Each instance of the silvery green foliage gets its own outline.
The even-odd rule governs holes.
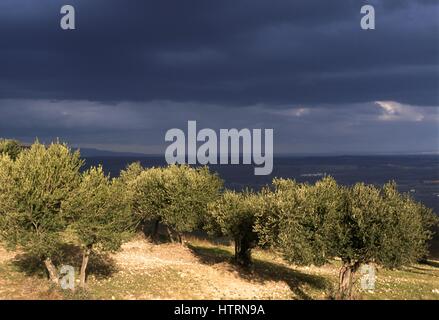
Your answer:
[[[98,248],[102,251],[114,251],[119,249],[125,236],[129,234],[130,228],[132,226],[131,215],[128,205],[124,198],[123,190],[117,180],[112,180],[104,174],[102,167],[93,167],[81,174],[81,180],[77,188],[72,191],[68,199],[62,203],[63,212],[69,217],[70,223],[70,228],[74,233],[78,241],[82,247],[93,249]]]
[[[333,211],[328,217],[325,224],[328,251],[331,255],[340,257],[345,264],[357,264],[375,262],[382,266],[392,268],[412,263],[427,254],[427,243],[432,235],[431,229],[437,223],[437,219],[430,209],[415,201],[405,194],[400,194],[396,188],[396,184],[392,182],[387,184],[382,188],[359,183],[352,187],[344,189],[339,210]]]
[[[262,192],[263,204],[257,214],[257,221],[255,229],[259,234],[260,245],[274,248],[281,251],[286,259],[295,264],[305,265],[312,264],[320,265],[326,261],[327,256],[326,241],[324,231],[325,220],[330,211],[336,210],[339,197],[339,188],[334,179],[327,177],[313,185],[296,183],[293,179],[274,179],[272,189],[266,189]]]
[[[134,216],[139,221],[143,222],[157,220],[179,233],[192,231],[201,228],[204,222],[207,211],[207,206],[209,202],[213,201],[219,196],[223,186],[222,180],[215,174],[211,173],[207,167],[195,168],[185,165],[171,165],[164,168],[152,168],[144,170],[134,179],[128,179],[128,189],[131,196],[131,203]]]

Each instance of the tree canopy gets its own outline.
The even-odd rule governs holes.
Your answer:
[[[182,233],[192,231],[201,228],[204,222],[207,211],[207,206],[209,202],[215,200],[220,194],[223,184],[222,180],[215,174],[211,173],[207,167],[198,168],[194,168],[184,165],[172,165],[165,168],[151,168],[142,171],[138,177],[129,183],[132,196],[132,205],[133,213],[141,223],[152,221],[156,221],[162,223],[169,228],[169,231],[175,231],[180,241]]]

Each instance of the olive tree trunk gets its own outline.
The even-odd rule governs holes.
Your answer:
[[[84,249],[83,254],[82,262],[80,272],[80,286],[81,288],[85,288],[86,280],[86,271],[88,264],[92,248],[93,247],[89,246]]]
[[[173,243],[178,243],[183,244],[184,241],[183,234],[175,230],[168,226],[166,226],[166,230],[168,235],[169,240]]]
[[[166,230],[168,235],[169,240],[173,243],[175,242],[172,232],[170,228],[171,227],[166,226]]]
[[[252,246],[250,241],[248,241],[245,237],[235,238],[235,256],[234,258],[236,263],[239,265],[246,267],[250,266],[252,264],[251,253]]]
[[[49,276],[49,278],[54,284],[59,285],[59,277],[58,272],[51,259],[50,258],[46,258],[44,261],[44,263],[48,272]]]
[[[357,261],[355,264],[349,263],[344,263],[339,272],[339,285],[337,298],[339,299],[348,300],[352,299],[354,279],[355,274],[358,269],[360,265]]]

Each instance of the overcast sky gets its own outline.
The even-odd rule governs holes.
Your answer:
[[[0,0],[0,136],[30,142],[37,137],[44,141],[60,138],[75,146],[160,154],[166,149],[165,132],[172,128],[186,128],[188,120],[197,120],[199,128],[273,128],[276,153],[332,153],[435,152],[439,151],[439,1],[435,0],[318,0],[263,0],[61,0]],[[75,5],[77,30],[64,32],[60,27],[60,7],[65,4]],[[376,12],[376,29],[365,31],[360,28],[361,5],[374,4]]]

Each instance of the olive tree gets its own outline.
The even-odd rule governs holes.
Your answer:
[[[209,204],[209,219],[206,228],[209,233],[213,235],[221,235],[230,237],[234,240],[235,248],[235,254],[234,259],[236,263],[245,267],[249,266],[252,262],[251,257],[251,250],[258,245],[258,233],[254,231],[256,219],[256,213],[261,203],[261,198],[258,194],[247,191],[242,192],[226,191],[221,198],[216,201]]]
[[[432,236],[431,228],[437,221],[432,212],[421,204],[414,202],[408,195],[402,195],[398,192],[394,183],[387,184],[381,189],[374,186],[359,183],[351,188],[346,188],[339,210],[334,210],[327,218],[325,225],[328,251],[330,255],[339,257],[342,261],[339,277],[339,298],[351,298],[354,276],[361,264],[375,263],[386,268],[395,268],[412,263],[423,256],[427,249],[427,242]]]
[[[263,202],[258,212],[255,229],[258,233],[260,244],[274,247],[282,252],[286,260],[292,263],[306,265],[310,264],[321,265],[333,258],[341,258],[342,264],[339,273],[338,297],[343,299],[351,298],[355,273],[362,264],[375,263],[384,267],[393,268],[412,263],[425,254],[427,249],[427,242],[432,236],[431,228],[437,221],[431,210],[412,200],[409,196],[400,194],[394,183],[390,183],[381,188],[360,183],[352,187],[339,186],[333,178],[326,177],[312,185],[300,184],[288,179],[274,179],[272,190],[265,190]]]
[[[0,172],[0,195],[2,202],[0,206],[1,214],[1,235],[7,246],[12,249],[19,247],[26,253],[38,257],[45,265],[52,281],[58,283],[57,271],[52,260],[59,252],[59,246],[62,242],[61,234],[67,227],[66,217],[61,209],[61,205],[78,185],[80,176],[80,168],[83,163],[78,152],[73,153],[65,144],[55,143],[47,147],[37,142],[29,149],[21,152],[13,163],[7,155],[2,156]]]
[[[136,178],[133,179],[134,176],[125,180],[126,189],[132,208],[134,219],[142,228],[146,235],[146,225],[150,223],[154,223],[154,229],[152,235],[152,239],[155,241],[158,234],[158,228],[166,205],[167,193],[164,182],[163,175],[163,168],[152,168],[141,171]]]
[[[201,228],[204,222],[207,211],[208,203],[215,200],[219,195],[221,191],[223,183],[221,179],[215,174],[211,173],[207,167],[197,168],[193,168],[186,165],[172,165],[165,168],[152,168],[144,170],[130,185],[132,196],[132,209],[136,218],[140,223],[144,224],[151,221],[164,224],[167,228],[171,241],[174,241],[173,232],[175,232],[179,241],[182,242],[182,233],[186,232],[190,232]]]
[[[84,288],[86,279],[86,271],[90,256],[95,249],[101,252],[112,252],[119,249],[124,239],[128,234],[132,225],[131,220],[131,216],[128,205],[124,198],[123,192],[116,180],[112,180],[104,174],[102,167],[93,167],[83,173],[79,185],[69,196],[62,206],[64,212],[71,220],[70,228],[74,233],[83,250],[83,254],[82,263],[80,271],[80,286]]]

